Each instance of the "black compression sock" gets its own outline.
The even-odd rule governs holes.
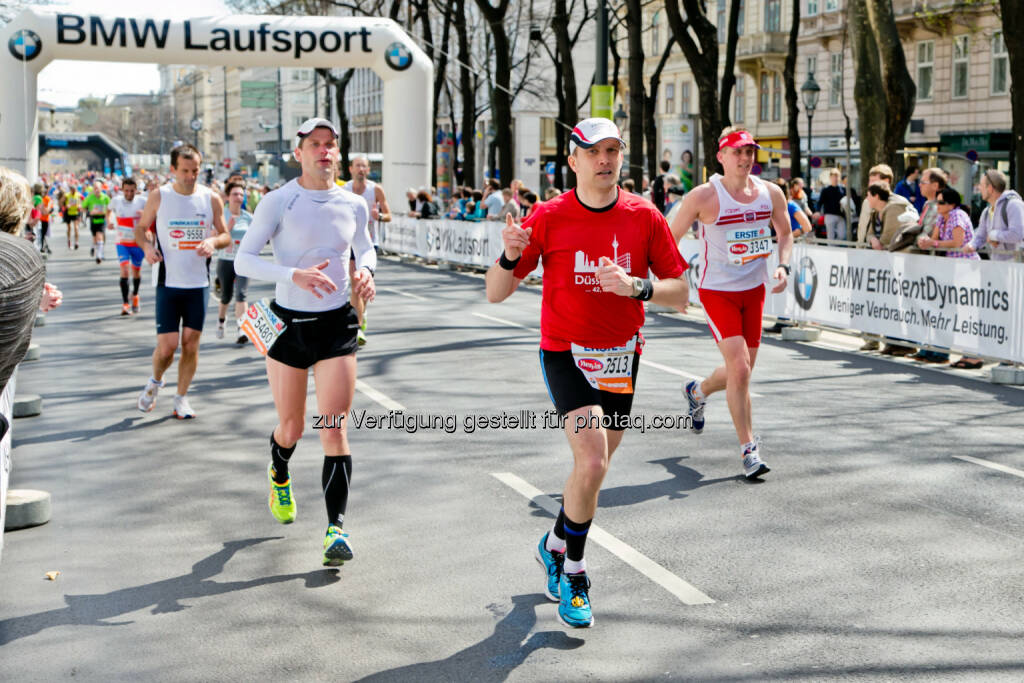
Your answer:
[[[352,467],[352,455],[330,456],[325,455],[322,473],[322,484],[325,500],[328,519],[328,525],[342,527],[348,498]]]
[[[555,537],[563,541],[567,540],[564,526],[566,517],[565,519],[564,507],[561,507],[553,527]]]
[[[123,303],[128,303],[129,290],[128,283],[128,278],[122,277],[120,280],[120,287],[123,299]]]
[[[140,276],[133,279],[133,295],[138,295],[141,280]]]
[[[566,536],[566,559],[574,561],[581,561],[583,558],[585,545],[587,536],[592,520],[588,520],[582,523],[577,523],[565,516],[564,525]]]
[[[271,454],[273,463],[274,479],[277,484],[283,484],[289,479],[288,468],[288,463],[295,449],[295,445],[289,448],[285,448],[280,445],[274,440],[273,431],[270,437]]]

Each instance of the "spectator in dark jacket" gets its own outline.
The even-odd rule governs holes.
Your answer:
[[[846,220],[842,206],[842,200],[846,193],[844,189],[840,184],[840,173],[838,169],[832,169],[829,173],[830,184],[822,189],[819,198],[819,209],[824,216],[827,240],[847,240]]]

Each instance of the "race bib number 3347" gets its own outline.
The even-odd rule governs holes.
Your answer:
[[[772,252],[771,232],[767,226],[757,228],[746,228],[734,229],[726,231],[726,237],[730,263],[734,265],[742,265],[761,258],[767,258]]]

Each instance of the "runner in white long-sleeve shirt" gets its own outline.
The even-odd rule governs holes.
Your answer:
[[[278,283],[271,309],[286,327],[268,346],[267,374],[280,422],[270,435],[271,463],[268,468],[271,513],[285,525],[295,520],[296,508],[288,472],[289,460],[303,431],[309,367],[313,369],[320,422],[319,434],[324,453],[322,480],[329,522],[324,543],[323,565],[336,566],[354,557],[348,534],[342,531],[353,462],[344,419],[351,406],[355,386],[358,319],[349,301],[350,289],[366,301],[374,299],[376,256],[367,227],[369,211],[364,199],[334,185],[333,177],[338,158],[337,131],[329,121],[317,117],[303,122],[296,135],[294,155],[303,168],[301,177],[270,193],[259,203],[234,260],[237,274]],[[268,240],[273,244],[275,263],[260,259],[258,254]],[[348,266],[351,251],[356,257],[356,269],[350,280]]]

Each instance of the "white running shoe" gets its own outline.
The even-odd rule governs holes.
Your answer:
[[[194,419],[196,414],[189,404],[186,396],[175,395],[174,400],[174,406],[173,415],[179,419]]]
[[[759,456],[759,444],[755,437],[755,442],[746,446],[743,451],[743,464],[745,477],[749,480],[757,479],[762,475],[770,472],[770,468],[763,462]]]
[[[225,332],[225,324],[222,322],[218,324],[216,331],[216,339],[223,339]]]
[[[153,410],[159,389],[164,386],[163,382],[157,382],[151,377],[147,383],[143,391],[140,395],[137,404],[138,409],[143,412],[150,412]]]

